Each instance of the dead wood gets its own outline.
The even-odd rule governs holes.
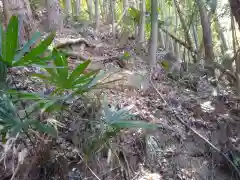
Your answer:
[[[126,68],[127,65],[126,64],[123,60],[121,60],[119,56],[113,56],[107,57],[103,56],[99,57],[88,57],[81,54],[77,52],[73,51],[62,51],[69,57],[76,58],[82,61],[92,60],[90,61],[94,62],[98,62],[102,61],[104,63],[109,63],[116,62],[120,68]]]
[[[97,46],[92,44],[91,44],[86,40],[82,38],[78,38],[80,39],[73,39],[67,40],[64,42],[60,43],[55,46],[56,49],[64,48],[72,45],[80,45],[84,44],[86,47],[90,47],[94,48]]]

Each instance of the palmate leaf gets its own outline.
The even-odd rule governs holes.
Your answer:
[[[61,83],[66,81],[68,77],[68,62],[67,58],[64,54],[59,52],[55,49],[52,52],[52,56],[54,60],[54,63],[56,67],[61,67],[63,68],[58,68],[56,69],[57,75],[56,79],[57,77],[58,79]]]
[[[42,58],[39,58],[39,56],[43,55],[45,51],[46,51],[48,47],[52,42],[55,36],[55,32],[53,33],[52,33],[46,38],[44,40],[40,42],[38,46],[34,48],[24,56],[21,60],[14,62],[13,66],[17,66],[26,65],[26,63],[31,64],[31,63],[34,64],[42,63]]]
[[[73,70],[68,79],[70,80],[68,81],[74,82],[77,78],[78,80],[78,78],[82,73],[83,75],[84,70],[87,68],[91,61],[89,60],[86,61],[80,64]]]
[[[8,63],[8,65],[12,65],[12,60],[13,62],[14,57],[18,44],[18,17],[16,16],[12,16],[10,20],[5,33],[4,44],[4,51],[2,53],[4,61]]]
[[[73,81],[72,84],[74,88],[78,88],[80,84],[80,86],[81,86],[87,83],[88,84],[96,75],[99,71],[100,70],[95,70],[97,71],[88,72],[90,73],[80,75],[80,77]]]
[[[112,123],[111,122],[111,126],[118,128],[136,128],[149,129],[153,129],[157,128],[157,126],[153,124],[150,124],[146,122],[142,121],[126,121],[120,120],[122,121],[116,121]]]
[[[36,120],[27,120],[27,123],[32,126],[34,126],[34,130],[35,128],[38,132],[47,133],[49,135],[50,135],[55,138],[56,136],[57,138],[57,131],[54,127],[50,125],[44,124]]]
[[[28,41],[23,47],[14,57],[14,62],[19,61],[24,55],[26,53],[30,51],[31,46],[35,44],[38,38],[40,38],[41,35],[40,32],[36,32],[31,39],[31,40]]]
[[[102,79],[106,74],[104,71],[100,70],[99,73],[94,76],[93,80],[89,83],[87,87],[88,87],[88,89],[92,88],[94,86],[98,83],[98,81]]]
[[[2,25],[0,23],[0,57],[2,58],[2,47],[3,45],[4,33]],[[0,60],[2,61],[2,59]]]

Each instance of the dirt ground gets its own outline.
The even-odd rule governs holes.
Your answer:
[[[107,88],[94,91],[92,97],[107,95],[110,104],[119,108],[132,106],[131,112],[137,115],[135,120],[142,120],[157,124],[158,128],[154,130],[130,129],[123,131],[105,147],[91,155],[88,161],[85,161],[84,152],[93,132],[88,126],[90,120],[96,118],[99,108],[98,100],[86,109],[82,100],[73,101],[69,112],[65,112],[61,121],[65,126],[60,130],[58,139],[50,142],[44,141],[30,150],[25,160],[25,166],[16,177],[16,179],[46,179],[81,180],[85,179],[118,180],[204,180],[212,179],[221,180],[238,179],[236,172],[226,159],[235,156],[240,158],[240,123],[238,101],[230,92],[225,92],[225,89],[220,89],[221,95],[215,96],[210,93],[205,99],[201,93],[190,90],[171,80],[163,73],[149,84],[147,59],[134,53],[134,43],[131,39],[128,44],[123,48],[118,45],[119,39],[113,39],[109,36],[110,28],[106,25],[102,25],[98,33],[89,27],[82,36],[75,27],[64,28],[63,32],[58,34],[55,40],[56,44],[72,39],[84,38],[91,46],[76,44],[69,48],[73,55],[69,57],[69,64],[73,67],[82,62],[76,55],[86,58],[91,57],[93,62],[89,68],[101,68],[112,74],[106,81],[120,78],[125,80],[109,84]],[[28,78],[29,69],[20,70],[16,69],[13,72],[17,85],[32,91],[46,91],[40,82]],[[10,179],[12,174],[11,165],[15,162],[14,158],[8,157],[7,167],[0,170],[0,180]],[[122,66],[116,57],[120,56],[126,51],[131,55],[131,59]],[[222,152],[217,152],[216,148]]]

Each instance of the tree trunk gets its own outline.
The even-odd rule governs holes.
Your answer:
[[[149,64],[151,69],[153,69],[155,67],[156,63],[156,54],[157,50],[158,32],[158,22],[157,5],[157,0],[151,0],[151,34],[150,38],[149,55],[150,59],[149,60]]]
[[[140,12],[141,12],[140,16],[140,20],[139,35],[139,43],[141,43],[143,45],[142,43],[144,42],[145,34],[145,21],[146,17],[145,19],[146,4],[145,0],[140,0]]]
[[[86,0],[87,2],[88,9],[89,15],[89,19],[92,23],[93,19],[93,4],[92,0]]]
[[[238,23],[239,29],[240,31],[240,10],[239,12],[240,6],[240,1],[238,0],[229,0],[230,5],[231,9],[231,11],[233,15],[234,16],[237,23]]]
[[[72,13],[72,5],[71,0],[65,0],[65,4],[66,12],[67,15],[71,15]]]
[[[57,30],[61,31],[63,27],[63,18],[61,12],[61,8],[60,4],[58,0],[46,0],[47,9],[48,17],[48,30],[51,31],[57,31]]]
[[[203,1],[201,0],[197,0],[197,5],[199,9],[201,21],[201,23],[203,34],[203,39],[205,51],[205,57],[208,62],[212,63],[214,59],[213,47],[212,42],[212,37],[211,26],[209,20],[208,14]]]
[[[236,57],[235,59],[236,69],[236,76],[237,82],[236,87],[237,91],[237,95],[240,96],[240,54],[237,50],[237,43],[236,45],[237,39],[235,32],[235,28],[233,16],[234,16],[237,23],[238,23],[239,29],[240,31],[240,11],[239,13],[240,4],[239,0],[229,0],[231,8],[231,19],[232,35],[233,45],[234,53]]]
[[[11,16],[15,15],[19,17],[19,45],[21,46],[27,42],[29,40],[30,40],[32,33],[35,29],[34,24],[34,22],[31,9],[30,6],[30,4],[28,0],[3,0],[3,4],[5,20],[5,24],[8,24],[9,20],[10,20]]]
[[[115,0],[110,0],[110,4],[111,16],[112,29],[112,33],[113,37],[116,37],[116,33],[115,20]]]
[[[98,31],[100,20],[99,4],[99,0],[95,0],[95,30]]]
[[[214,19],[216,24],[215,24],[218,35],[219,38],[222,43],[221,44],[221,49],[223,55],[228,49],[226,38],[225,39],[224,33],[222,29],[221,24],[220,25],[218,17],[215,17]]]
[[[76,0],[76,14],[79,18],[81,11],[81,0]]]

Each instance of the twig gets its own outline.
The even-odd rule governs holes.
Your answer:
[[[81,153],[77,152],[78,154],[78,155],[85,164],[86,166],[91,172],[98,180],[101,180],[93,171],[87,164],[83,158],[80,154]]]
[[[224,158],[233,168],[236,172],[238,177],[240,178],[240,171],[232,161],[229,157],[222,152],[213,144],[207,139],[202,135],[196,131],[196,130],[191,127],[176,113],[174,109],[172,109],[165,99],[163,97],[161,94],[154,85],[151,79],[152,75],[150,72],[150,82],[154,89],[161,98],[165,104],[170,110],[172,113],[176,118],[179,122],[196,135],[201,139],[208,145],[217,152],[224,157]]]

